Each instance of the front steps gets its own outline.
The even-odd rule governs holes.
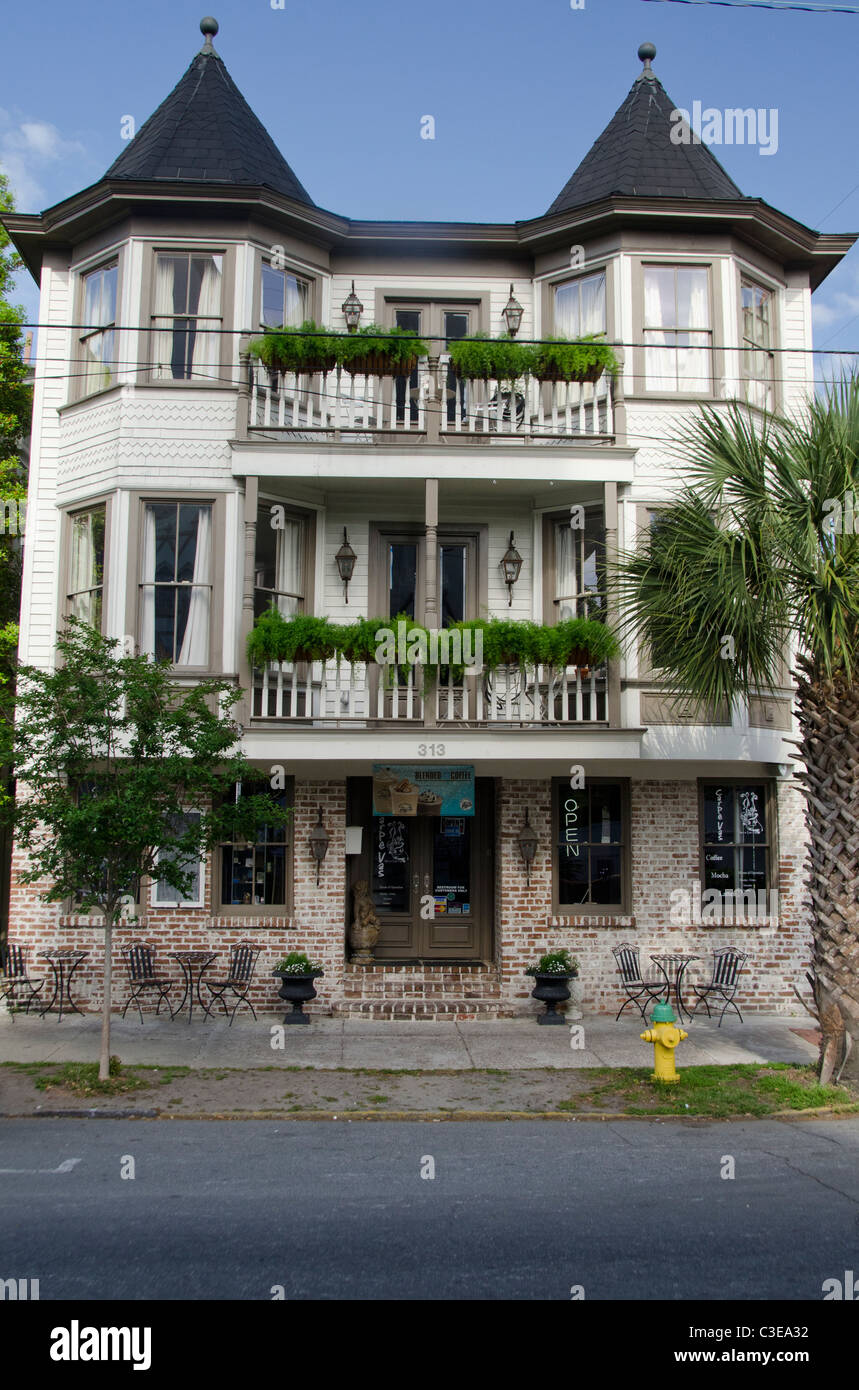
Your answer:
[[[334,1016],[373,1020],[456,1021],[498,1018],[501,1014],[502,1005],[499,974],[495,968],[484,964],[460,964],[418,962],[406,964],[375,963],[369,966],[346,964],[342,997],[332,1005]]]

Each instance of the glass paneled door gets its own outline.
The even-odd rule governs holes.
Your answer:
[[[487,958],[490,950],[494,813],[492,782],[480,779],[477,785],[475,816],[445,816],[420,813],[415,817],[366,816],[361,860],[352,862],[352,884],[365,877],[383,928],[373,954],[380,960]],[[370,813],[369,782],[365,791],[362,778],[359,794],[352,783],[353,815],[359,800]]]

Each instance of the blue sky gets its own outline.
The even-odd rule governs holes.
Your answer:
[[[356,217],[508,221],[540,215],[550,203],[625,96],[639,69],[638,43],[650,39],[659,51],[653,67],[677,106],[777,108],[779,115],[777,154],[737,145],[713,149],[740,188],[821,231],[859,231],[859,160],[856,155],[855,76],[859,16],[683,5],[664,0],[586,0],[583,10],[566,0],[460,0],[455,7],[398,0],[287,0],[279,10],[267,0],[211,0],[221,30],[214,43],[238,85],[318,205]],[[200,45],[201,0],[151,0],[145,5],[118,5],[115,0],[44,0],[16,8],[14,28],[8,25],[0,108],[0,166],[9,174],[21,211],[38,211],[96,181],[120,151],[122,118],[132,114],[139,127],[176,83]],[[859,246],[815,294],[815,344],[841,349],[859,345]],[[34,318],[38,296],[28,276],[21,276],[19,297]],[[421,116],[435,117],[436,139],[420,139]]]

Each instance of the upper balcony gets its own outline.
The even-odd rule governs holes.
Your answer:
[[[517,381],[458,380],[444,355],[437,359],[422,358],[409,377],[352,374],[340,366],[326,372],[277,372],[246,356],[243,361],[247,395],[247,440],[255,442],[377,445],[407,439],[416,444],[521,444],[549,446],[560,443],[607,444],[615,442],[615,381],[607,372],[595,382],[539,381],[526,374]]]

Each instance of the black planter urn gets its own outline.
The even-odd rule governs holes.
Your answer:
[[[546,1012],[537,1016],[537,1023],[541,1025],[565,1025],[564,1016],[556,1012],[557,1005],[571,999],[567,981],[573,976],[554,973],[543,974],[539,973],[534,976],[536,983],[532,993],[532,997],[546,1004]]]
[[[314,979],[325,973],[321,970],[303,974],[286,973],[277,970],[271,973],[282,980],[278,994],[287,1003],[292,1003],[292,1011],[287,1013],[284,1018],[284,1025],[306,1025],[310,1023],[310,1017],[303,1012],[303,1005],[318,995],[314,985]]]

